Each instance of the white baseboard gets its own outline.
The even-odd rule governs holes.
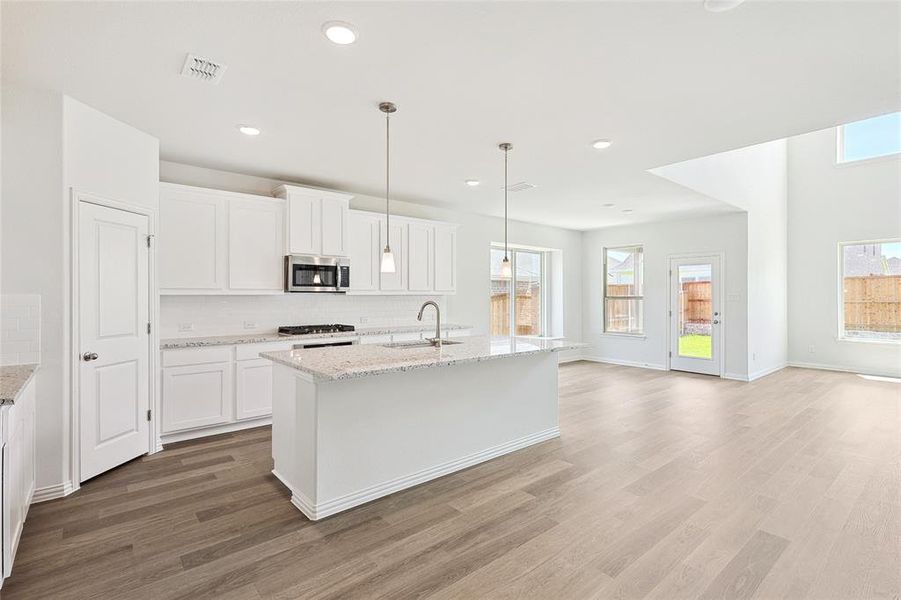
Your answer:
[[[184,431],[161,435],[158,445],[162,445],[226,433],[269,425],[272,423],[272,418],[269,416],[256,419]]]
[[[721,377],[724,379],[747,382],[749,381],[748,375],[731,373],[725,372]]]
[[[581,356],[581,359],[586,361],[617,365],[622,366],[642,368],[654,370],[667,370],[666,366],[661,364],[645,363],[608,358],[588,355]]]
[[[33,493],[31,503],[39,503],[64,497],[72,493],[77,489],[70,480],[57,484],[36,488]]]
[[[786,366],[793,367],[851,373],[858,374],[891,377],[897,378],[901,376],[901,371],[895,372],[889,372],[870,369],[862,369],[840,365],[789,361]]]
[[[773,373],[780,371],[788,366],[787,363],[783,363],[778,365],[751,373],[748,377],[747,381],[754,381],[761,378]]]
[[[292,493],[291,503],[311,520],[315,521],[382,497],[466,468],[541,442],[556,438],[561,434],[558,426],[501,444],[467,456],[425,469],[409,475],[397,478],[330,500],[317,504],[293,487],[275,470],[271,471]]]

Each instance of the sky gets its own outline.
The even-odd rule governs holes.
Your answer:
[[[842,139],[843,153],[841,160],[845,162],[860,160],[893,154],[901,152],[901,111],[843,125]]]

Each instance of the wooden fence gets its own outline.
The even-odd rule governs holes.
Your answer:
[[[516,335],[540,335],[540,293],[528,294],[519,293],[516,297],[517,325]],[[508,294],[494,294],[491,296],[490,327],[491,335],[499,335],[504,336],[509,335],[509,314],[510,307]]]
[[[846,330],[857,331],[870,331],[901,332],[901,275],[844,277],[844,321]]]
[[[698,323],[709,324],[712,313],[712,284],[708,281],[701,281],[699,282],[686,282],[682,283],[682,323]]]

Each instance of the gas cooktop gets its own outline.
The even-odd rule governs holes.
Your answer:
[[[344,332],[351,332],[355,330],[354,325],[334,324],[324,324],[320,325],[308,325],[286,326],[279,326],[278,331],[279,335],[287,336]]]

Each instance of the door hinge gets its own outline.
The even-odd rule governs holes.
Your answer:
[[[151,242],[154,236],[152,235],[154,234],[150,234],[146,236],[146,244],[149,249],[151,246]]]
[[[150,334],[151,332],[151,324],[149,321],[147,324],[147,333]]]
[[[670,317],[672,317],[672,312],[670,309],[668,312]]]
[[[668,355],[670,356],[668,357],[672,357],[672,351],[669,351]]]
[[[146,413],[146,417],[147,421],[150,421],[152,412],[151,409],[148,409]]]

